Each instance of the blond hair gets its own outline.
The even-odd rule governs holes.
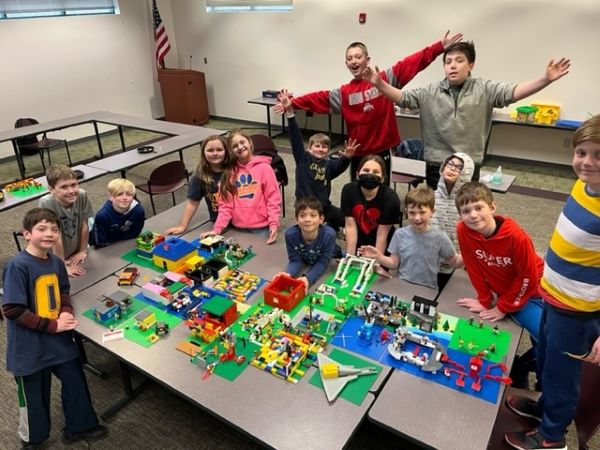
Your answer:
[[[108,184],[108,193],[112,196],[117,196],[124,192],[130,193],[131,195],[135,195],[136,190],[134,184],[130,181],[126,179],[122,178],[112,179]]]

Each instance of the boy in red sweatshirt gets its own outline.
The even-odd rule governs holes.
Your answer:
[[[543,261],[536,253],[530,236],[512,218],[495,214],[496,208],[492,193],[488,187],[478,182],[470,182],[463,185],[458,192],[455,201],[461,220],[457,225],[457,238],[464,264],[471,282],[477,293],[477,298],[461,298],[457,301],[459,305],[466,307],[482,319],[496,322],[508,315],[530,333],[535,348],[538,339],[543,303],[538,293],[538,287],[543,271]],[[529,362],[535,363],[535,350],[531,349],[515,365],[520,369]]]
[[[335,89],[312,92],[292,99],[293,107],[321,114],[342,114],[347,128],[347,137],[358,142],[360,146],[351,161],[351,179],[355,180],[359,163],[365,155],[377,153],[385,161],[387,174],[391,173],[390,150],[400,144],[400,138],[396,121],[393,103],[379,92],[369,81],[363,79],[362,74],[370,59],[366,45],[360,42],[353,42],[346,48],[345,63],[353,78],[350,82]],[[448,30],[441,40],[401,60],[380,74],[383,79],[398,88],[403,87],[432,62],[451,44],[462,39],[461,32],[451,36]],[[279,104],[274,107],[274,111],[280,114],[284,113],[284,107]]]

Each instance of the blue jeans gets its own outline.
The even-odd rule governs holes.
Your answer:
[[[529,298],[529,299],[523,308],[515,312],[510,313],[511,318],[520,326],[528,331],[532,338],[533,338],[534,344],[539,340],[540,326],[544,304],[542,298],[538,296]]]
[[[564,438],[565,430],[572,420],[574,416],[579,397],[582,362],[565,354],[567,352],[577,355],[582,355],[589,351],[595,341],[600,335],[600,319],[596,318],[588,319],[564,314],[552,306],[545,304],[540,327],[540,337],[538,345],[538,371],[543,374],[542,383],[542,394],[538,403],[542,417],[542,422],[539,428],[540,434],[546,439],[552,441],[558,441]]]

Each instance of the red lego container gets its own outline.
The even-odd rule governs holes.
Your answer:
[[[286,275],[279,275],[272,280],[264,289],[263,294],[265,304],[282,309],[286,311],[291,311],[306,294],[305,284],[301,281]]]

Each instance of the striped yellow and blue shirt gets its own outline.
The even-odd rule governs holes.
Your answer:
[[[550,303],[563,308],[584,312],[595,312],[600,311],[600,195],[590,193],[582,181],[578,180],[575,184],[569,197],[559,217],[556,227],[552,236],[546,257],[543,278],[541,282],[541,286],[545,292],[546,300]]]

